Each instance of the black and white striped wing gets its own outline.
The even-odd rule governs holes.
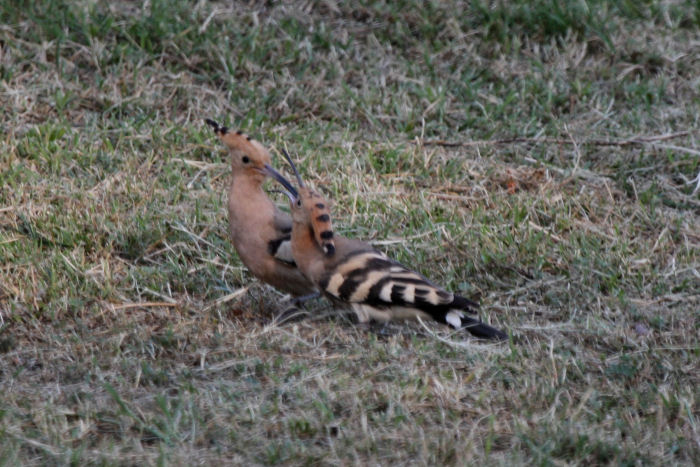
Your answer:
[[[463,306],[465,311],[475,312],[470,308],[477,308],[477,304],[464,299],[462,303],[455,303],[455,295],[431,284],[424,276],[410,270],[377,251],[370,251],[350,255],[343,260],[321,281],[320,285],[326,293],[345,303],[366,305],[378,308],[400,307],[413,308],[433,316],[435,312]]]
[[[296,265],[295,261],[292,254],[291,243],[291,235],[284,235],[281,237],[268,242],[268,253],[277,260],[292,266]]]
[[[274,220],[274,227],[277,234],[273,240],[268,241],[267,248],[269,254],[277,260],[292,266],[297,266],[292,254],[291,243],[292,222],[291,217],[287,212],[276,209]]]
[[[352,306],[359,316],[384,320],[422,316],[429,316],[437,321],[459,329],[465,328],[477,337],[507,339],[506,334],[475,319],[468,317],[465,313],[476,313],[479,304],[444,290],[431,283],[423,276],[390,259],[379,251],[352,253],[343,259],[319,284],[326,294]]]

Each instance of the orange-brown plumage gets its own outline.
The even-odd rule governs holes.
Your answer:
[[[290,241],[292,224],[290,215],[278,209],[262,188],[265,178],[273,172],[270,153],[262,144],[241,132],[232,132],[211,120],[207,120],[229,152],[231,160],[231,180],[228,192],[229,232],[234,246],[241,260],[254,276],[280,290],[295,296],[309,295],[316,292],[314,285],[298,270],[291,254]]]
[[[290,159],[300,185],[298,190],[279,174],[273,175],[286,189],[291,202],[292,218],[292,228],[291,247],[293,256],[299,268],[312,283],[328,298],[336,304],[352,308],[361,322],[371,319],[382,321],[410,318],[430,318],[458,329],[465,329],[476,336],[491,339],[507,339],[505,333],[467,315],[476,313],[478,304],[435,285],[422,275],[405,267],[366,243],[333,234],[326,202],[318,193],[304,186]]]

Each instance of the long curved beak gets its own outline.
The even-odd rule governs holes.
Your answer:
[[[299,184],[300,188],[303,188],[305,186],[297,169],[295,165],[287,151],[283,148],[281,151],[290,165],[296,177]]]
[[[283,193],[294,203],[298,198],[298,192],[296,188],[282,175],[269,165],[265,164],[262,172],[271,177],[281,184],[284,188]]]

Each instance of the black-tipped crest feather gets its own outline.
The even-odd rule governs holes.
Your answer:
[[[222,126],[217,122],[212,119],[207,118],[206,117],[205,122],[212,127],[215,132],[216,133],[221,134],[225,134],[228,132],[228,128],[224,126]]]

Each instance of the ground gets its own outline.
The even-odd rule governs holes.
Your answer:
[[[509,465],[692,464],[700,457],[700,58],[700,6],[694,1],[586,1],[358,2],[0,1],[0,449],[0,464],[204,465],[209,464]],[[309,303],[310,318],[283,325],[273,323],[286,298],[253,278],[241,264],[227,237],[226,196],[229,163],[204,117],[247,132],[270,147],[281,170],[280,149],[291,152],[307,181],[333,200],[334,230],[369,242],[448,288],[482,303],[482,317],[511,335],[506,344],[485,343],[431,323],[394,324],[386,328],[362,328],[321,300]],[[286,204],[270,183],[271,197]]]

